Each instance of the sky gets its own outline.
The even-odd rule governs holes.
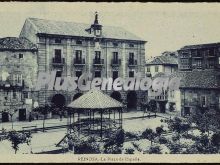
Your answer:
[[[130,3],[99,3],[77,2],[72,3],[68,2],[0,2],[0,37],[18,37],[26,18],[30,17],[39,18],[62,21],[69,21],[83,23],[92,23],[94,20],[94,14],[97,10],[99,14],[99,23],[103,25],[117,26],[122,27],[140,37],[147,42],[146,45],[146,57],[148,58],[160,55],[163,51],[175,51],[186,45],[220,42],[220,4],[214,3]]]

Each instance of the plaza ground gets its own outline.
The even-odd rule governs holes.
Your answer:
[[[41,132],[41,131],[32,134],[31,144],[29,147],[27,144],[23,144],[19,145],[19,149],[17,153],[19,154],[26,153],[36,153],[45,152],[53,150],[62,149],[56,146],[57,143],[65,136],[67,132],[67,128],[60,128],[58,129],[54,129],[48,130],[45,132]],[[130,132],[139,134],[145,130],[147,128],[151,128],[155,130],[156,127],[163,125],[165,130],[167,127],[166,123],[162,122],[161,123],[161,119],[168,118],[170,118],[170,114],[163,114],[157,113],[158,117],[153,117],[149,118],[147,117],[143,117],[143,112],[141,111],[139,112],[132,112],[124,113],[123,116],[123,126],[122,126],[125,131],[126,132]],[[43,121],[41,120],[35,120],[31,122],[14,122],[13,124],[13,128],[18,131],[18,130],[22,130],[22,127],[32,126],[34,125],[38,127],[38,128],[42,128],[42,125]],[[45,127],[50,127],[54,126],[65,125],[69,122],[67,118],[63,118],[62,120],[58,119],[49,119],[45,120]],[[9,153],[13,154],[14,152],[9,141],[5,140],[4,140],[0,142],[0,153],[5,154],[9,154]],[[4,128],[7,131],[11,130],[11,123],[9,122],[7,123],[2,123],[0,124],[0,128]],[[146,113],[145,116],[147,115]]]

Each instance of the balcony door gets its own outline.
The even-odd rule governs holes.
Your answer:
[[[118,61],[118,52],[113,52],[113,61],[116,62]]]
[[[129,64],[134,64],[134,53],[129,53]]]
[[[99,51],[95,51],[95,59],[98,61],[100,61],[101,57],[101,52]]]
[[[76,61],[82,61],[82,51],[80,50],[76,50]]]
[[[61,55],[61,50],[59,49],[55,49],[55,62],[57,63],[61,63],[62,56]]]

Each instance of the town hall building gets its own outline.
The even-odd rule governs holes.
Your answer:
[[[90,25],[81,23],[67,22],[47,20],[35,18],[27,18],[20,33],[20,37],[26,38],[38,46],[38,72],[56,71],[56,77],[65,77],[69,76],[74,77],[79,77],[84,73],[92,73],[93,77],[108,78],[112,76],[113,80],[119,77],[123,78],[135,77],[137,72],[141,73],[141,78],[145,77],[145,41],[133,34],[119,27],[106,26],[99,24],[98,15],[96,12],[94,23]],[[84,93],[83,91],[77,90],[71,92],[67,91],[57,91],[53,90],[49,91],[41,90],[38,93],[38,99],[39,105],[54,104],[59,107],[66,105]],[[126,105],[128,109],[140,109],[141,102],[147,100],[144,91],[104,91],[117,100],[121,101]]]

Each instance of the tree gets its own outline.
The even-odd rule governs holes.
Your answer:
[[[219,149],[220,145],[220,132],[217,132],[213,134],[211,138],[211,144]]]
[[[218,112],[214,109],[209,109],[205,107],[197,106],[195,113],[191,114],[191,115],[188,119],[189,123],[193,123],[197,125],[195,126],[203,133],[207,132],[209,137],[210,131],[211,130],[213,130],[214,131],[219,129],[219,116],[220,116]]]
[[[149,140],[150,140],[152,146],[153,141],[157,135],[154,131],[153,133],[153,130],[148,128],[148,129],[145,130],[142,134],[143,138],[145,138]]]
[[[150,100],[148,108],[149,108],[149,111],[155,113],[155,117],[156,117],[157,109],[157,105],[155,100]]]
[[[178,134],[172,138],[176,140],[179,140],[179,144],[180,142],[180,138],[182,133],[187,132],[188,132],[189,128],[190,130],[190,125],[184,121],[183,122],[180,118],[176,117],[173,119],[168,121],[168,128],[172,131],[176,132]]]
[[[37,112],[43,115],[43,133],[45,130],[45,121],[47,114],[48,114],[52,111],[52,107],[48,105],[43,106],[45,107],[37,107],[32,110],[35,112]]]
[[[22,132],[22,133],[14,131],[11,131],[7,133],[6,139],[10,141],[12,143],[12,147],[15,151],[15,155],[19,149],[19,145],[25,143],[27,143],[28,146],[30,143],[31,137],[32,137],[29,131],[29,133]]]
[[[107,153],[118,154],[122,152],[122,147],[124,142],[125,136],[125,134],[123,129],[119,128],[116,132],[116,134],[108,138],[108,140],[104,145],[104,153]]]
[[[159,137],[161,136],[161,135],[164,131],[162,127],[156,127],[156,132]]]
[[[147,152],[150,154],[161,154],[161,150],[160,146],[151,146]]]

